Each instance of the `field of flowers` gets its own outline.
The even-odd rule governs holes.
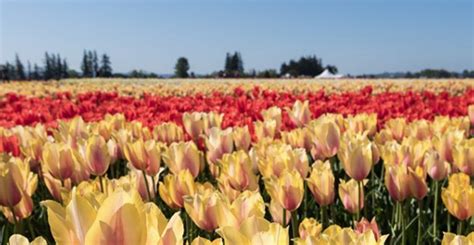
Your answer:
[[[11,244],[270,244],[474,244],[474,80],[340,81],[278,80],[257,81],[199,80],[177,82],[173,80],[76,80],[72,81],[43,83],[37,82],[0,84],[0,244]]]

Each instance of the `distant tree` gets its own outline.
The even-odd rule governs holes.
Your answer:
[[[20,80],[25,80],[26,78],[24,67],[17,53],[15,56],[15,79]]]
[[[189,72],[190,66],[187,59],[184,57],[180,57],[177,61],[176,65],[175,66],[175,76],[179,78],[185,78],[189,77],[188,70]]]
[[[261,78],[277,78],[278,76],[278,72],[274,69],[266,69],[268,70],[264,70],[257,73],[256,77]]]
[[[244,67],[242,58],[240,52],[234,52],[234,54],[226,53],[226,57],[224,70],[226,78],[227,77],[240,77],[244,75]]]
[[[44,78],[45,80],[49,80],[49,79],[53,78],[53,64],[51,56],[50,56],[47,51],[45,54],[44,63]]]
[[[224,71],[227,72],[231,73],[233,68],[232,67],[232,55],[231,57],[230,53],[226,53],[226,57],[225,62]]]
[[[92,57],[91,63],[92,69],[92,77],[96,77],[98,76],[99,68],[99,63],[97,53],[95,50],[92,53],[91,57]]]
[[[30,61],[28,59],[27,64],[27,72],[26,76],[27,74],[27,79],[30,81],[32,78],[32,70]]]
[[[83,57],[81,65],[82,76],[85,77],[91,77],[92,75],[91,65],[89,53],[85,50],[84,49],[83,56]]]
[[[113,70],[112,70],[110,58],[107,54],[104,53],[101,58],[100,67],[98,71],[98,76],[101,77],[111,77],[112,75]]]
[[[57,54],[55,57],[54,63],[55,79],[58,80],[62,79],[64,74],[64,70],[62,62],[60,55],[61,54]]]
[[[39,66],[35,63],[33,67],[32,79],[35,80],[41,80],[41,74]]]
[[[329,72],[333,74],[337,74],[338,72],[338,68],[335,66],[331,65],[327,65],[326,68]]]
[[[320,74],[324,69],[323,65],[322,60],[317,58],[316,56],[309,56],[305,57],[301,57],[298,61],[291,60],[287,63],[283,63],[280,69],[280,74],[283,75],[289,74],[292,76],[314,76]],[[336,66],[331,66],[333,70],[338,68],[334,67]]]
[[[61,77],[64,78],[69,78],[69,67],[66,59],[63,59],[61,67]]]

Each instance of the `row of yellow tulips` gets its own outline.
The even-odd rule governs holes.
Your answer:
[[[14,82],[1,85],[0,97],[8,93],[13,93],[31,96],[42,96],[51,95],[58,92],[66,92],[74,94],[96,91],[115,91],[122,95],[140,96],[144,93],[149,93],[166,96],[180,96],[198,94],[209,95],[216,91],[226,93],[233,93],[235,88],[240,88],[246,91],[253,90],[256,85],[264,89],[270,89],[279,92],[289,92],[297,94],[308,92],[316,92],[322,89],[327,93],[339,93],[343,91],[350,91],[355,92],[367,86],[372,86],[374,93],[387,92],[404,92],[408,90],[417,91],[429,91],[437,93],[443,91],[447,91],[453,94],[459,94],[464,92],[468,86],[473,86],[474,82],[472,79],[452,79],[446,80],[434,79],[380,80],[348,79],[336,80],[292,79],[250,79],[239,79],[235,80],[229,79],[154,79],[102,79],[73,79],[47,83],[41,82]]]
[[[184,113],[183,118],[184,129],[174,123],[165,123],[150,129],[137,122],[127,122],[122,115],[108,116],[100,122],[86,123],[79,118],[60,122],[57,129],[46,129],[42,126],[0,129],[0,136],[15,136],[19,138],[20,156],[0,155],[0,202],[2,213],[13,226],[11,233],[24,233],[33,239],[35,227],[24,227],[26,223],[30,225],[37,217],[31,218],[39,204],[47,209],[47,218],[52,237],[57,244],[176,244],[185,241],[195,244],[221,243],[232,244],[288,244],[290,239],[299,244],[383,244],[388,238],[392,242],[421,244],[432,240],[438,242],[440,231],[450,231],[454,221],[442,221],[439,216],[458,219],[458,236],[447,232],[443,237],[443,244],[473,243],[474,235],[470,232],[474,210],[474,190],[471,182],[474,175],[474,139],[469,139],[472,125],[468,117],[453,118],[438,117],[432,122],[421,120],[408,123],[404,118],[390,120],[378,131],[376,115],[361,114],[344,118],[340,115],[326,115],[311,121],[304,112],[293,115],[299,127],[291,131],[281,132],[281,110],[273,106],[262,113],[263,121],[255,122],[254,143],[248,127],[221,128],[222,116],[215,113]],[[418,202],[418,229],[409,228],[410,208],[415,208]],[[392,221],[385,221],[377,209],[392,209]],[[448,213],[444,212],[438,202],[441,185],[441,200]],[[361,216],[369,217],[367,211],[378,221],[369,222]],[[422,227],[431,229],[430,236],[421,234]],[[24,238],[15,235],[11,241],[24,242]],[[408,237],[412,230],[417,230],[415,240]],[[39,194],[38,185],[48,192]],[[342,228],[338,225],[353,225],[354,228]],[[334,198],[337,190],[340,198]],[[386,207],[377,205],[385,202]]]

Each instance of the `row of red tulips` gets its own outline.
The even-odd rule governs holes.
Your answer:
[[[146,94],[139,98],[120,96],[115,92],[91,92],[74,95],[70,93],[61,93],[48,97],[28,97],[16,94],[9,94],[0,100],[0,126],[7,127],[18,125],[33,125],[40,123],[56,128],[58,119],[68,119],[79,115],[86,121],[99,121],[107,114],[113,114],[120,113],[124,114],[127,120],[137,120],[147,126],[151,126],[170,121],[181,124],[183,112],[201,111],[206,112],[212,111],[224,114],[222,126],[226,127],[247,125],[253,133],[252,122],[263,119],[260,112],[272,106],[283,108],[291,108],[296,100],[308,101],[312,118],[316,118],[325,113],[336,113],[344,115],[364,113],[376,113],[379,128],[388,120],[392,118],[404,117],[410,121],[417,119],[433,119],[436,115],[457,116],[463,116],[467,114],[467,106],[474,103],[474,89],[468,89],[461,95],[450,95],[447,91],[436,94],[429,92],[391,92],[372,94],[372,88],[369,86],[357,92],[348,92],[327,95],[324,91],[295,94],[291,92],[276,92],[269,90],[263,90],[257,87],[247,92],[236,88],[233,94],[214,93],[211,97],[198,94],[191,96],[162,96]],[[289,130],[297,127],[287,111],[283,109],[282,118],[282,130]]]

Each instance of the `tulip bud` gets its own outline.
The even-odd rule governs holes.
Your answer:
[[[70,178],[73,172],[74,167],[73,152],[72,148],[68,145],[63,143],[46,143],[43,148],[42,159],[44,168],[55,178],[60,180],[64,180]]]
[[[318,204],[322,207],[329,205],[334,201],[335,194],[334,189],[334,185],[335,179],[331,169],[329,161],[324,162],[320,161],[316,161],[313,165],[310,177],[306,179],[308,187],[312,194]]]
[[[346,134],[339,150],[338,155],[346,174],[357,181],[361,181],[367,177],[371,170],[373,165],[378,161],[378,151],[374,143],[370,142],[364,135],[354,135]]]
[[[162,142],[168,145],[174,142],[179,142],[184,141],[184,133],[182,128],[176,124],[174,123],[163,123],[158,125],[154,127],[153,133],[154,137],[157,141]]]
[[[197,139],[200,135],[204,133],[205,125],[204,119],[205,115],[204,113],[198,112],[189,113],[185,112],[182,119],[184,127],[186,131],[193,139]]]
[[[145,171],[147,175],[153,176],[157,174],[159,170],[161,161],[161,149],[162,145],[158,144],[153,140],[149,140],[145,142],[140,139],[133,143],[128,143],[125,147],[125,155],[129,162],[138,170]]]
[[[447,188],[443,188],[441,194],[442,200],[449,213],[454,216],[459,220],[463,221],[468,219],[474,215],[474,188],[470,184],[470,180],[469,176],[463,173],[457,173],[450,176],[449,179]]]
[[[228,182],[230,186],[234,189],[239,191],[248,190],[254,190],[258,189],[258,177],[253,172],[252,168],[252,164],[249,157],[246,152],[242,151],[238,151],[230,154],[225,154],[220,161],[221,170],[218,178],[216,179],[220,182]]]
[[[22,176],[19,167],[15,163],[15,162],[10,160],[6,162],[0,161],[0,206],[4,206],[12,208],[20,202],[22,198],[23,193],[22,187],[24,184]]]
[[[300,205],[302,201],[304,193],[304,189],[303,180],[299,172],[294,169],[291,171],[285,171],[279,178],[273,176],[265,180],[265,186],[272,199],[277,201],[282,207],[291,212],[297,209]]]
[[[277,133],[276,122],[275,120],[267,120],[265,121],[256,121],[254,122],[255,136],[258,142],[259,141],[265,139],[263,138],[268,138],[273,139]]]
[[[472,177],[474,177],[474,138],[470,138],[472,139],[466,140],[466,139],[461,141],[458,145],[454,146],[453,154],[454,166],[462,172]]]
[[[443,238],[441,242],[442,245],[471,245],[473,242],[474,244],[474,232],[470,232],[467,236],[459,235],[452,233],[448,232],[444,232]]]
[[[275,122],[275,130],[278,131],[280,130],[282,122],[282,114],[281,109],[275,106],[273,106],[261,112],[262,118],[263,116],[264,121],[269,121],[274,120]]]
[[[219,159],[226,153],[229,153],[233,151],[232,128],[228,128],[224,130],[215,127],[210,129],[209,135],[206,139],[207,155],[206,153],[208,164],[216,164]]]
[[[407,126],[407,123],[405,118],[394,118],[396,119],[391,119],[386,122],[384,126],[387,130],[388,129],[392,136],[394,140],[398,141],[396,142],[401,142],[404,137],[405,133],[405,130]]]
[[[311,149],[311,154],[314,159],[320,160],[324,160],[334,156],[337,153],[340,146],[340,130],[336,123],[330,121],[322,122],[318,124],[315,123],[310,125],[308,128],[308,136],[310,141]]]
[[[98,135],[94,135],[96,136],[91,136],[87,142],[86,149],[85,159],[90,172],[94,175],[99,176],[103,176],[106,172],[110,164],[111,158],[109,154],[107,145],[103,137]]]
[[[431,123],[426,120],[417,120],[412,122],[407,126],[406,133],[406,137],[411,137],[415,138],[419,140],[426,140],[430,139],[433,135],[433,130],[431,126]]]
[[[399,202],[403,201],[409,196],[410,192],[408,169],[406,165],[392,165],[387,167],[385,174],[385,184],[391,197],[396,201]]]
[[[177,174],[185,169],[189,170],[193,177],[196,178],[201,170],[203,169],[204,165],[202,157],[202,154],[194,143],[190,141],[190,142],[173,143],[167,148],[163,154],[163,159],[173,174]]]
[[[278,202],[274,200],[271,200],[270,203],[269,207],[269,211],[271,215],[273,222],[275,222],[280,224],[283,226],[287,226],[289,223],[290,222],[292,213],[290,211],[286,210],[281,206],[280,206]],[[283,212],[285,212],[285,222],[283,222]]]
[[[193,195],[188,196],[184,198],[184,207],[186,211],[191,218],[198,227],[209,232],[215,230],[218,226],[219,213],[220,209],[220,204],[223,200],[221,195],[218,192],[210,190],[203,190],[205,191],[198,192]]]
[[[281,138],[283,142],[287,144],[292,146],[294,148],[302,148],[308,150],[310,150],[312,146],[311,137],[308,132],[309,131],[305,128],[296,128],[296,129],[289,131],[285,132],[281,132]]]
[[[366,133],[370,137],[374,136],[377,131],[377,114],[370,114],[363,113],[359,114],[354,115],[356,116],[351,115],[346,118],[345,122],[345,126],[346,130],[356,134],[362,134]]]
[[[241,150],[248,151],[251,144],[251,136],[247,125],[243,127],[235,127],[234,126],[232,135],[234,143],[234,144],[237,150]]]
[[[410,168],[408,170],[408,174],[409,188],[411,196],[412,196],[418,200],[419,200],[423,199],[426,195],[428,191],[428,189],[426,181],[426,174],[425,170],[421,167],[417,166],[415,170],[414,170]]]
[[[159,184],[159,192],[160,196],[167,205],[172,208],[182,208],[184,204],[184,196],[193,195],[196,191],[196,185],[194,179],[189,170],[186,169],[181,171],[176,175],[171,174],[164,177],[164,182]]]
[[[309,109],[309,101],[305,100],[307,101],[302,102],[298,100],[293,104],[293,106],[292,110],[288,110],[288,113],[292,121],[297,127],[301,127],[308,123],[311,119],[311,113]]]
[[[359,186],[359,182],[353,179],[352,179],[347,182],[341,179],[340,182],[338,191],[339,193],[339,197],[343,204],[345,209],[351,213],[354,214],[363,209],[364,205],[364,189]],[[363,185],[367,184],[367,180],[363,180]]]
[[[461,131],[457,130],[455,131],[449,131],[444,134],[435,136],[433,139],[433,145],[440,155],[442,159],[450,163],[454,163],[453,151],[455,147],[456,146],[462,142],[464,138],[464,133]]]
[[[8,241],[8,244],[13,245],[47,245],[47,242],[42,236],[36,237],[30,244],[27,238],[19,234],[15,234],[11,235]]]
[[[426,166],[428,175],[433,179],[437,181],[439,181],[446,178],[450,172],[451,171],[450,164],[442,159],[441,158],[438,152],[434,150],[430,150],[425,153],[425,155],[423,161],[424,166]]]

